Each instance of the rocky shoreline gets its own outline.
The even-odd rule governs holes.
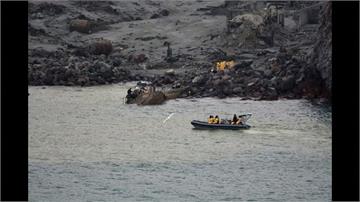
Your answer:
[[[179,97],[241,97],[245,99],[274,100],[280,98],[295,99],[304,98],[308,99],[321,98],[331,99],[331,2],[298,2],[285,4],[281,10],[291,12],[285,15],[285,25],[281,25],[264,11],[264,5],[226,1],[222,3],[208,1],[182,2],[145,1],[144,3],[128,2],[29,2],[29,58],[28,77],[29,85],[89,86],[134,81],[147,81],[160,88],[185,89]],[[215,30],[207,24],[206,19],[218,22],[224,21],[224,12],[236,8],[241,14],[225,27],[219,27]],[[301,15],[294,14],[308,8],[318,8],[320,12],[318,21],[301,25]],[[177,30],[173,35],[167,34],[166,30],[144,31],[140,26],[151,26],[153,23],[163,23],[159,29]],[[222,71],[216,70],[215,64],[219,61],[235,61],[235,65],[231,68]],[[170,42],[173,53],[169,58],[165,53],[164,42]],[[201,34],[193,36],[185,36],[188,31]],[[308,10],[308,18],[316,11]],[[174,38],[183,33],[185,38]],[[185,13],[187,18],[179,18]],[[272,9],[267,5],[266,9]]]

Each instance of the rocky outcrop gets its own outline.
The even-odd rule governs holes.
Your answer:
[[[139,89],[132,91],[131,92],[131,88],[128,92],[128,94],[126,97],[126,104],[130,104],[147,105],[156,105],[161,104],[166,101],[166,97],[164,93],[160,91],[155,91],[155,88],[151,87],[148,89]]]
[[[320,16],[320,25],[317,36],[317,39],[309,61],[309,68],[313,68],[318,75],[317,76],[321,81],[321,87],[325,96],[331,98],[332,74],[332,15],[332,2],[324,2],[324,5],[321,11]]]
[[[166,99],[165,94],[161,92],[157,91],[150,93],[141,95],[141,96],[136,99],[136,103],[139,105],[153,105],[162,104]]]
[[[155,91],[155,88],[151,86],[147,86],[140,85],[139,84],[137,89],[131,92],[131,88],[128,92],[128,94],[126,97],[126,103],[128,104],[149,105],[156,105],[164,103],[166,100],[179,98],[180,94],[185,90],[182,88],[175,89],[164,91]]]

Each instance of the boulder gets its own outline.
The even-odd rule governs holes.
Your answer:
[[[250,87],[254,85],[255,83],[256,82],[251,82],[246,85],[249,87]]]
[[[206,81],[206,77],[202,75],[198,75],[200,76],[196,76],[192,81],[193,84],[202,84]]]
[[[169,69],[171,70],[167,70],[165,73],[165,75],[174,76],[175,74],[175,70],[173,69]]]
[[[170,12],[166,9],[164,9],[160,11],[160,14],[163,16],[168,16]]]
[[[70,21],[69,28],[70,32],[75,31],[82,33],[86,33],[87,34],[91,33],[91,25],[90,21],[81,19],[77,19]]]
[[[154,14],[149,18],[151,19],[155,19],[160,17],[160,15],[156,13]]]
[[[111,41],[106,39],[100,39],[96,41],[89,45],[89,52],[96,55],[102,55],[100,54],[108,55],[112,52],[113,48]]]
[[[233,89],[233,93],[238,94],[242,93],[243,91],[242,87],[237,87]]]

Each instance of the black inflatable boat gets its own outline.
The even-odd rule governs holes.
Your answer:
[[[240,124],[236,125],[232,124],[210,124],[206,122],[202,121],[192,120],[191,123],[195,128],[200,129],[222,129],[235,130],[244,129],[248,129],[252,126],[245,124]]]
[[[249,129],[251,126],[245,123],[253,115],[250,113],[246,113],[248,114],[243,114],[238,116],[242,118],[242,124],[228,124],[227,122],[218,124],[211,124],[207,122],[195,120],[191,121],[191,124],[197,129],[225,129],[232,130],[245,129]]]

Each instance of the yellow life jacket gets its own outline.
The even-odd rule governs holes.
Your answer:
[[[224,70],[226,65],[226,61],[221,61],[223,62],[217,62],[216,67],[217,65],[217,70],[219,70],[223,71]]]
[[[229,61],[227,62],[226,63],[226,67],[228,68],[232,68],[234,65],[234,61]]]
[[[208,122],[209,124],[213,123],[213,119],[215,118],[208,118]]]
[[[214,118],[214,119],[213,123],[217,124],[220,123],[220,119],[218,118]]]

